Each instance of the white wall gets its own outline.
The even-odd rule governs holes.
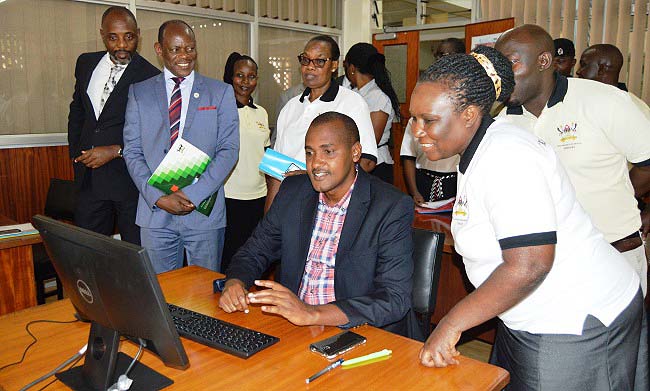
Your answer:
[[[372,21],[371,16],[371,0],[343,0],[343,39],[341,49],[342,58],[349,48],[356,43],[361,42],[372,43],[371,26]]]

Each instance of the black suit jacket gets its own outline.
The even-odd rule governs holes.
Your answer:
[[[106,53],[105,51],[90,53],[85,53],[79,56],[75,70],[75,87],[68,120],[68,137],[70,158],[73,159],[81,154],[81,150],[86,150],[96,146],[117,145],[123,145],[123,131],[129,87],[133,83],[142,81],[159,74],[160,70],[136,53],[115,87],[105,104],[99,118],[96,119],[93,107],[89,97],[86,92],[93,72],[99,62]],[[101,199],[122,200],[137,199],[138,192],[130,177],[123,159],[112,160],[103,166],[96,169],[90,169],[79,163],[73,163],[76,187],[80,188],[85,176],[90,175],[88,179],[94,194]]]
[[[379,327],[388,326],[404,319],[411,306],[413,264],[412,255],[413,249],[411,227],[414,211],[412,199],[393,187],[359,169],[339,242],[336,258],[334,283],[336,300],[333,304],[338,306],[347,316],[350,322],[342,327],[347,328],[366,323]],[[286,177],[269,211],[257,227],[251,237],[234,256],[227,271],[227,277],[241,279],[248,288],[258,279],[273,261],[280,259],[280,269],[275,278],[294,293],[298,293],[304,271],[317,210],[319,194],[313,188],[307,175]],[[387,329],[402,333],[403,329]]]

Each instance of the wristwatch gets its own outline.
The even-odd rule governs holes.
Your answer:
[[[121,146],[117,152],[118,156],[121,158],[123,158],[123,149]]]

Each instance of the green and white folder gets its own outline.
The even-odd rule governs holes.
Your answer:
[[[179,137],[147,182],[167,194],[175,192],[197,181],[200,175],[204,173],[211,160],[208,155],[187,141]],[[217,192],[204,200],[196,207],[196,211],[208,216],[211,212],[214,206],[216,200]]]

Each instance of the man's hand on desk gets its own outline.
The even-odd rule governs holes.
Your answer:
[[[110,145],[108,146],[102,146],[94,147],[89,150],[81,151],[81,155],[75,158],[74,161],[84,164],[87,168],[98,168],[102,166],[112,160],[120,156],[118,152],[120,149],[120,145]]]
[[[159,198],[156,202],[156,206],[162,209],[171,214],[178,215],[185,215],[191,213],[195,209],[195,205],[189,200],[181,190],[178,190],[177,192],[166,195]]]
[[[461,335],[461,331],[445,323],[443,319],[436,327],[426,341],[420,352],[419,357],[421,364],[428,367],[445,367],[452,364],[458,364],[456,357],[460,355],[456,347]]]
[[[316,314],[313,306],[307,305],[302,301],[291,291],[277,282],[266,280],[255,280],[257,286],[268,288],[257,292],[248,294],[249,303],[262,304],[261,311],[280,315],[288,320],[292,323],[299,326],[316,324]]]
[[[248,312],[248,306],[249,302],[244,284],[240,279],[230,279],[226,281],[220,298],[219,299],[219,307],[223,309],[224,311],[229,313],[237,311],[241,311]]]

